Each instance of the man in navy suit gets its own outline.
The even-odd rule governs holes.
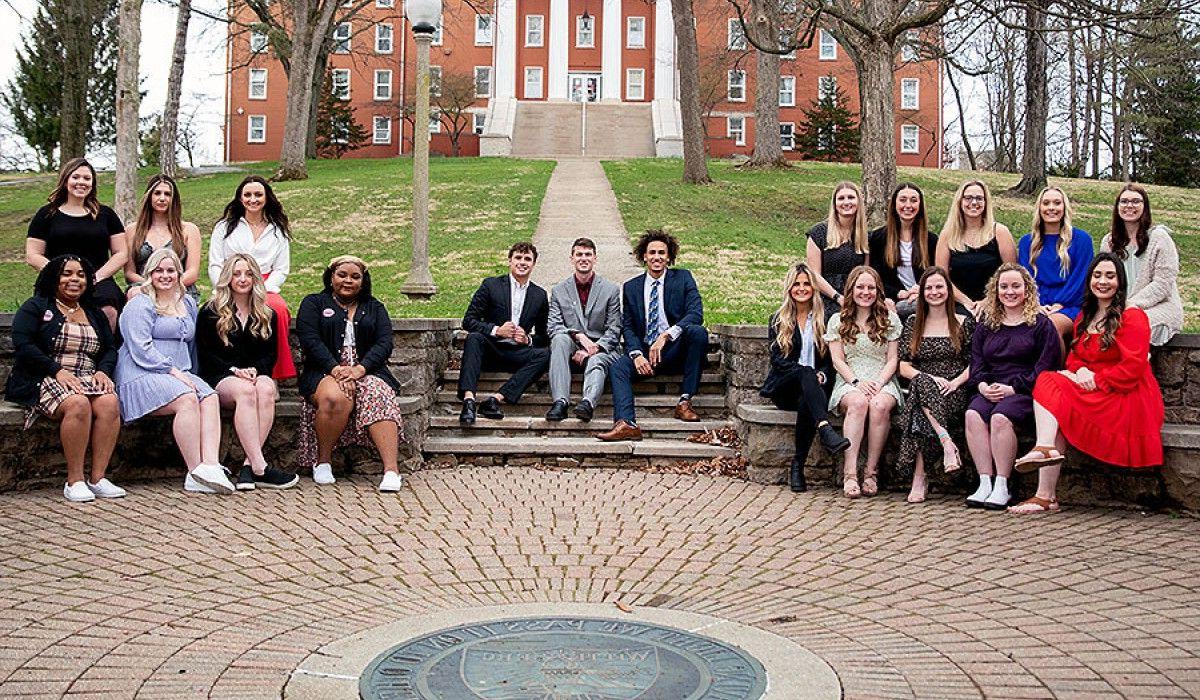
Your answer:
[[[674,412],[675,419],[694,422],[701,420],[691,407],[691,398],[697,392],[708,346],[708,332],[703,326],[702,300],[692,275],[687,269],[670,269],[677,256],[679,246],[676,238],[660,230],[650,230],[641,236],[635,248],[635,256],[644,263],[647,271],[625,282],[623,288],[623,333],[626,354],[609,370],[614,404],[614,424],[611,430],[595,435],[602,441],[642,440],[642,432],[636,421],[632,382],[657,375],[683,373],[681,395]]]
[[[464,425],[474,424],[477,414],[492,419],[504,418],[500,402],[515,404],[528,387],[545,372],[549,364],[547,324],[549,306],[546,291],[529,279],[537,258],[537,250],[530,242],[517,242],[508,251],[509,274],[485,279],[473,296],[461,323],[468,334],[464,346],[457,392],[463,404],[459,420]],[[477,404],[475,393],[481,371],[486,368],[514,372],[497,392]]]

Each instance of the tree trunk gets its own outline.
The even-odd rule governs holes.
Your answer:
[[[1022,179],[1010,191],[1030,195],[1035,194],[1046,185],[1046,124],[1048,116],[1049,102],[1046,80],[1047,46],[1043,31],[1046,26],[1046,7],[1049,0],[1030,0],[1026,8],[1026,45],[1025,50],[1026,66],[1024,132],[1022,155]]]
[[[140,96],[138,76],[141,34],[140,25],[142,0],[121,0],[119,5],[116,113],[116,173],[114,210],[123,221],[132,221],[136,206],[138,151],[140,139],[139,128],[139,110]]]
[[[679,74],[679,98],[683,135],[682,133],[684,164],[683,182],[691,184],[701,184],[711,182],[706,159],[703,122],[699,96],[699,56],[692,0],[671,0],[673,20],[676,36],[676,61]]]
[[[1077,53],[1075,38],[1076,31],[1069,23],[1066,36],[1067,50],[1068,78],[1068,114],[1070,149],[1070,168],[1074,177],[1078,177],[1081,172],[1081,146],[1078,114],[1079,108],[1079,95]]]
[[[328,60],[332,45],[331,37],[327,36],[322,42],[313,73],[312,106],[306,138],[306,158],[314,160],[317,156],[316,142],[318,117],[318,106],[321,100],[328,68]]]
[[[89,77],[92,71],[93,46],[91,34],[91,25],[98,13],[92,11],[94,2],[81,0],[49,0],[60,34],[63,53],[63,69],[62,106],[60,118],[60,162],[64,163],[72,158],[83,157],[86,153],[89,125],[87,97],[89,92]]]
[[[191,0],[179,0],[171,67],[168,80],[167,93],[160,133],[160,167],[162,172],[173,178],[177,176],[177,139],[179,114],[186,49],[186,45],[190,15]]]
[[[860,100],[859,110],[860,124],[860,151],[862,163],[862,181],[870,225],[881,225],[885,219],[887,203],[896,180],[896,128],[893,103],[894,79],[893,46],[881,40],[870,41],[864,37],[862,43],[851,52],[857,69]]]
[[[781,59],[779,54],[755,50],[756,60],[754,118],[755,131],[753,152],[745,165],[749,167],[789,167],[788,161],[784,158],[779,133],[780,64]],[[747,27],[747,31],[752,32],[758,44],[765,46],[776,46],[779,40],[779,11],[775,0],[754,0],[750,5],[749,19],[752,26]]]
[[[294,0],[292,46],[286,105],[284,133],[279,160],[279,166],[275,176],[275,180],[294,180],[307,179],[306,149],[308,129],[313,107],[314,75],[320,46],[331,25],[335,8],[341,4],[339,0]]]
[[[962,101],[960,91],[953,77],[953,69],[947,65],[946,72],[949,86],[953,92],[959,117],[958,120],[961,140],[966,153],[970,169],[973,171],[978,169],[975,154],[970,142],[965,122],[965,115]]]

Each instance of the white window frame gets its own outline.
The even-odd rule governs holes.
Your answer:
[[[253,100],[266,100],[268,87],[268,69],[264,68],[250,68],[248,72],[248,99]],[[261,94],[256,94],[256,85],[261,86]],[[261,80],[256,81],[256,75],[261,75]]]
[[[789,45],[794,37],[792,32],[787,29],[781,28],[779,31],[779,48],[782,50],[785,46]],[[794,47],[791,51],[780,55],[781,60],[794,60],[797,55],[796,49]]]
[[[838,85],[836,76],[831,76],[827,75],[818,77],[817,94],[817,100],[822,99],[825,94],[831,94],[836,104],[837,87]]]
[[[645,98],[645,70],[642,68],[626,68],[625,85],[626,101],[643,101]],[[638,88],[635,94],[634,87]],[[633,79],[636,75],[636,80]]]
[[[340,54],[347,54],[351,52],[352,29],[350,22],[344,22],[337,25],[334,30],[333,37],[333,53]]]
[[[796,81],[795,76],[785,75],[781,75],[779,81],[779,107],[792,107],[796,106]]]
[[[430,115],[429,130],[431,134],[441,133],[442,129],[442,124],[440,120],[440,113],[436,111],[432,111]]]
[[[629,16],[626,20],[626,49],[644,49],[646,46],[646,18],[643,16]],[[635,25],[639,25],[636,30]]]
[[[444,36],[442,21],[440,20],[435,28],[431,42],[431,46],[439,46],[443,44]]]
[[[542,99],[544,96],[544,69],[540,66],[526,66],[524,72],[523,95],[523,99]],[[531,76],[536,76],[536,80],[531,82]],[[531,85],[536,85],[536,90],[531,90]]]
[[[836,40],[832,34],[828,30],[819,29],[819,60],[824,61],[838,60],[838,45]]]
[[[377,115],[373,117],[372,140],[373,144],[382,145],[390,144],[392,141],[392,130],[390,117]],[[384,135],[381,139],[381,124],[385,127],[382,131]]]
[[[902,124],[900,132],[900,153],[905,154],[919,154],[920,150],[920,126],[913,124]],[[911,145],[905,143],[911,140]]]
[[[748,42],[741,21],[737,18],[729,18],[727,26],[727,48],[730,50],[746,50],[748,46]]]
[[[538,14],[526,15],[525,22],[525,32],[524,47],[542,47],[544,44],[544,32],[545,26],[544,15]]]
[[[392,71],[389,69],[376,69],[374,72],[374,78],[373,99],[376,101],[386,101],[392,99]],[[386,77],[385,81],[381,82],[381,77]],[[381,87],[386,90],[381,93]]]
[[[746,91],[747,75],[745,70],[729,70],[727,73],[727,101],[732,102],[746,102]],[[739,96],[734,95],[735,90],[739,91]]]
[[[786,151],[793,151],[795,148],[795,122],[780,122],[780,136],[781,150]]]
[[[494,26],[494,19],[492,14],[476,14],[475,19],[474,44],[477,46],[490,46],[493,44]]]
[[[742,146],[746,145],[746,122],[744,116],[727,116],[727,138],[734,139],[734,144],[738,146]],[[735,128],[735,122],[738,126]]]
[[[441,97],[441,90],[443,71],[442,65],[430,65],[430,93],[432,97]]]
[[[267,115],[249,115],[247,122],[247,143],[266,143]],[[261,136],[255,139],[254,135],[256,130],[255,123],[256,120],[261,120],[261,126],[257,128],[261,129]]]
[[[915,30],[910,29],[905,32],[903,36],[903,42],[901,46],[901,57],[904,62],[913,62],[919,60],[919,53],[918,51],[920,39],[919,33]]]
[[[388,23],[383,23],[375,25],[375,54],[392,54],[394,45],[394,32],[392,24]]]
[[[595,17],[589,15],[585,22],[583,15],[577,15],[575,25],[576,29],[575,48],[595,48]]]
[[[486,112],[473,112],[472,133],[476,135],[482,135],[486,127]]]
[[[378,8],[393,8],[395,3],[394,0],[376,0],[375,5]]]
[[[350,75],[351,71],[348,69],[331,69],[331,90],[333,94],[343,101],[349,101],[351,98],[351,79]],[[344,94],[339,89],[339,84],[344,82]],[[344,76],[344,81],[338,79],[340,76]]]
[[[919,102],[920,82],[918,78],[901,78],[900,103],[900,109],[905,110],[915,110],[919,109]]]
[[[251,29],[250,31],[249,40],[250,53],[257,54],[265,52],[268,47],[269,43],[268,35],[266,33]]]
[[[492,66],[475,66],[473,73],[475,88],[475,98],[486,98],[490,97],[492,86]],[[481,82],[480,79],[481,75],[485,76],[484,85],[484,91],[480,91]]]

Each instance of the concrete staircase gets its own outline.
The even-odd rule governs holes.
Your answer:
[[[518,102],[513,130],[511,155],[518,157],[540,157],[583,156],[599,158],[620,158],[651,157],[655,155],[654,129],[650,104],[613,104],[595,103],[587,104],[555,102]],[[583,137],[586,127],[586,144]]]

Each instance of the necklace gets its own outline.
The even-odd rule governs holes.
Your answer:
[[[71,306],[60,300],[61,299],[56,298],[55,300],[56,304],[60,309],[64,311],[64,314],[77,312],[81,309],[81,305],[77,303],[75,306]]]

